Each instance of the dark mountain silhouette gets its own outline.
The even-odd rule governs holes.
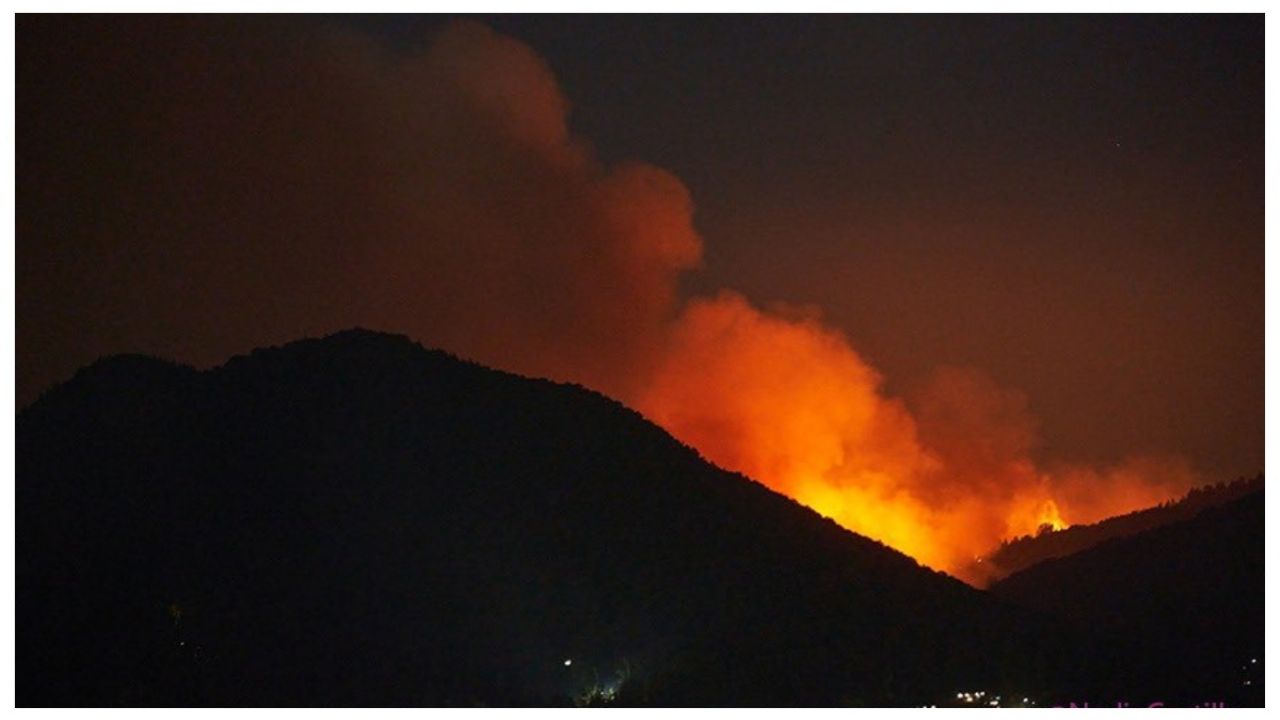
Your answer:
[[[672,704],[926,704],[966,686],[1043,691],[1072,660],[1065,641],[1039,613],[1014,608],[851,532],[739,475],[721,471],[621,404],[584,389],[492,371],[383,333],[350,331],[251,353],[204,372],[149,358],[123,355],[98,361],[24,410],[17,422],[17,700],[19,705],[415,705],[598,702]]]
[[[1219,506],[1263,488],[1263,475],[1250,479],[1241,478],[1234,481],[1193,489],[1177,501],[1113,517],[1093,524],[1073,526],[1062,530],[1045,532],[1032,536],[1024,536],[1005,542],[991,555],[983,560],[996,570],[997,577],[1003,577],[1049,559],[1071,555],[1113,538],[1124,537],[1194,517],[1204,509]]]
[[[1198,704],[1210,702],[1257,706],[1263,703],[1264,617],[1264,491],[1257,490],[1239,499],[1204,510],[1191,519],[1103,543],[1068,557],[1046,561],[996,583],[991,589],[994,594],[1073,622],[1078,637],[1089,637],[1090,670],[1074,696],[1079,700]]]

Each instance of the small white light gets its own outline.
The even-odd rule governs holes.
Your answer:
[[[1256,658],[1252,658],[1251,661],[1252,664],[1256,664],[1257,663],[1257,659]]]
[[[572,660],[567,658],[564,662],[564,666],[569,667],[567,666],[571,666],[572,662]]]

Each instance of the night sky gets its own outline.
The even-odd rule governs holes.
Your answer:
[[[1213,482],[1263,468],[1263,23],[1261,17],[486,17],[457,35],[456,50],[421,59],[450,18],[123,19],[22,16],[17,22],[17,372],[19,408],[102,354],[145,351],[206,367],[251,348],[358,325],[398,332],[504,369],[585,382],[631,401],[665,321],[687,300],[731,289],[757,307],[838,331],[882,380],[880,393],[903,400],[923,419],[937,368],[967,368],[1014,401],[1035,437],[1015,444],[1038,462],[1113,464],[1137,454],[1178,455]],[[603,262],[566,238],[612,237],[613,222],[670,223],[671,243],[642,258]],[[632,160],[665,169],[597,189],[593,179]],[[683,183],[701,245],[700,262],[678,215],[664,214],[682,195],[671,176]],[[579,151],[604,168],[575,181]],[[632,186],[645,188],[655,210],[628,203]],[[568,141],[559,134],[562,108],[568,107]]]

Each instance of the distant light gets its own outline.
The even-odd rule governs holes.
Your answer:
[[[1257,662],[1257,658],[1252,658],[1251,661],[1251,663],[1256,664]]]
[[[564,666],[569,667],[567,666],[571,666],[572,662],[572,660],[567,658],[564,662]]]

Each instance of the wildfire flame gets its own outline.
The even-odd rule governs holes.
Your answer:
[[[75,67],[102,67],[83,103],[102,97],[144,97],[162,112],[127,113],[111,134],[155,149],[141,175],[131,161],[118,167],[128,179],[128,197],[201,214],[183,217],[183,252],[164,254],[165,272],[131,274],[129,323],[106,316],[116,304],[99,302],[74,324],[30,323],[31,369],[75,346],[89,359],[122,349],[143,350],[205,366],[249,346],[356,324],[393,328],[493,367],[590,386],[630,404],[717,464],[747,475],[852,529],[908,553],[929,566],[981,583],[973,559],[988,554],[1002,539],[1094,520],[1173,498],[1195,481],[1185,464],[1140,458],[1104,468],[1045,466],[1035,455],[1037,431],[1025,398],[972,370],[941,368],[916,392],[889,397],[875,368],[813,309],[759,308],[735,292],[687,300],[680,281],[702,261],[702,240],[694,224],[692,195],[675,175],[644,163],[607,164],[570,130],[568,102],[548,64],[529,47],[474,22],[449,23],[421,50],[387,52],[366,38],[333,32],[280,39],[268,23],[220,25],[159,18],[148,33],[116,22],[120,36],[112,42],[74,43]],[[93,215],[93,234],[141,246],[106,244],[114,255],[155,256],[173,213],[126,212],[105,226]],[[118,297],[118,262],[38,263],[76,270],[48,288],[86,283],[86,297]],[[189,341],[145,340],[146,328],[205,327]],[[62,307],[56,295],[27,297],[30,306]],[[128,59],[100,52],[144,42]],[[191,206],[189,188],[199,186],[210,201]],[[191,281],[175,305],[173,277]],[[107,164],[93,171],[105,179],[119,175]],[[239,72],[249,57],[256,72]]]
[[[1040,511],[1039,522],[1039,528],[1047,528],[1053,531],[1057,531],[1065,529],[1068,525],[1062,519],[1056,504],[1051,500],[1046,500]]]
[[[692,197],[677,176],[639,162],[608,167],[569,131],[566,101],[549,67],[526,46],[472,23],[450,25],[424,55],[395,61],[389,76],[414,100],[411,108],[388,116],[417,118],[405,147],[426,142],[432,162],[406,163],[395,153],[392,176],[411,169],[403,194],[413,211],[397,215],[414,241],[393,245],[369,264],[365,287],[385,288],[401,277],[400,294],[421,335],[477,360],[526,374],[578,382],[620,398],[723,467],[741,472],[850,528],[907,553],[925,564],[980,584],[988,571],[972,561],[993,551],[1003,539],[1095,520],[1172,498],[1193,485],[1187,466],[1160,460],[1132,460],[1111,468],[1044,467],[1035,456],[1037,429],[1025,398],[973,370],[940,367],[918,392],[899,399],[884,393],[879,372],[812,308],[758,308],[736,292],[685,300],[679,290],[681,277],[702,262],[702,240],[694,226]],[[418,242],[418,238],[458,238],[447,243]]]
[[[975,370],[940,369],[913,406],[881,393],[881,379],[838,332],[823,325],[814,313],[762,312],[735,293],[689,302],[674,326],[657,372],[632,402],[644,413],[718,465],[743,473],[850,529],[881,541],[932,567],[979,585],[989,579],[990,568],[973,561],[992,552],[1002,540],[1095,520],[1176,497],[1192,485],[1195,479],[1183,464],[1146,459],[1103,471],[1074,468],[1043,471],[1030,459],[1036,431],[1021,394],[1000,388]],[[1098,503],[1100,494],[1116,501]]]

